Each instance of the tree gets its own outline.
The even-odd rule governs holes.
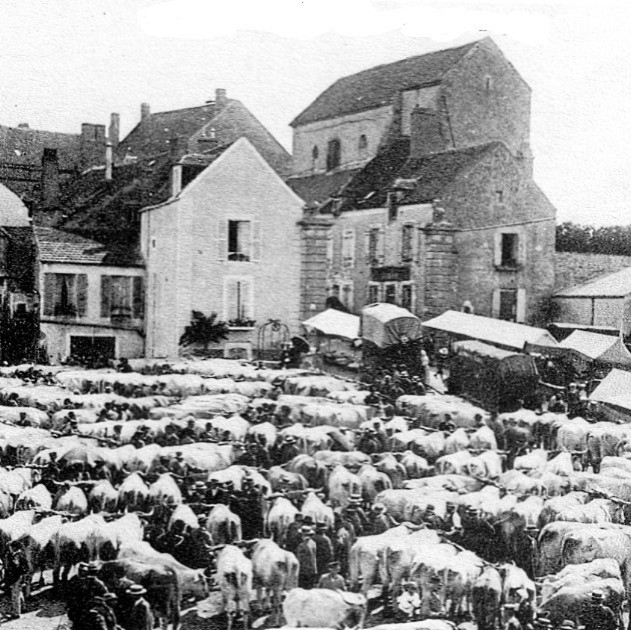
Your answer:
[[[191,322],[186,328],[180,339],[180,345],[188,346],[199,345],[203,346],[204,352],[208,352],[210,344],[217,343],[222,340],[228,338],[229,330],[228,326],[225,322],[217,321],[217,315],[214,311],[209,317],[205,316],[202,312],[193,310]]]

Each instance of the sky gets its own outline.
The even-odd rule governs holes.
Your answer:
[[[240,99],[285,146],[291,151],[291,120],[337,78],[380,64],[490,36],[532,88],[532,138],[536,181],[557,208],[558,220],[601,225],[629,223],[628,200],[631,196],[631,160],[627,159],[631,128],[631,71],[631,3],[626,0],[460,0],[160,0],[0,0],[1,73],[0,124],[14,126],[27,121],[32,128],[78,133],[82,122],[108,123],[110,112],[120,112],[123,136],[139,121],[141,101],[149,102],[153,112],[198,105],[214,97],[216,88],[226,88],[229,97]]]

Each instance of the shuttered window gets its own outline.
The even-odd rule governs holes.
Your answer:
[[[377,283],[372,283],[368,285],[368,299],[367,303],[370,304],[376,303],[380,301],[380,290],[381,286]]]
[[[260,262],[262,253],[261,225],[260,221],[234,219],[222,220],[218,220],[216,240],[218,260],[227,260],[233,262]]]
[[[46,273],[44,277],[44,317],[85,317],[87,312],[87,297],[88,283],[86,274],[68,274]]]
[[[343,229],[342,240],[342,263],[344,267],[349,268],[354,267],[355,257],[355,231],[351,228]]]
[[[253,281],[249,278],[233,278],[227,277],[224,282],[224,316],[226,321],[233,326],[241,326],[246,325],[246,321],[254,319],[253,296]]]
[[[409,262],[413,260],[414,256],[414,232],[415,226],[412,224],[406,224],[402,226],[401,255],[402,262]]]
[[[101,318],[108,318],[113,317],[120,318],[142,318],[144,314],[144,283],[142,277],[124,276],[105,275],[101,277]]]

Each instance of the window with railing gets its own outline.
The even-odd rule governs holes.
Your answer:
[[[44,302],[43,315],[50,317],[69,317],[80,318],[86,316],[87,306],[87,274],[44,273]]]

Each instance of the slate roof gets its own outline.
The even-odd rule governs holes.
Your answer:
[[[36,264],[37,250],[32,226],[24,227],[17,227],[3,226],[2,229],[9,237],[7,257],[7,272],[12,281],[12,288],[27,293],[31,293],[37,289]]]
[[[344,187],[361,169],[355,169],[297,178],[292,178],[287,181],[287,185],[302,199],[308,204],[315,203],[322,203],[342,191]]]
[[[474,42],[458,47],[429,53],[404,59],[396,62],[377,66],[337,80],[290,123],[292,127],[349,114],[390,104],[394,95],[401,91],[435,84],[441,81],[445,73],[461,60],[479,42]]]
[[[485,153],[500,145],[497,141],[473,147],[450,150],[418,158],[409,158],[409,140],[401,137],[381,152],[372,160],[347,184],[343,192],[345,200],[341,209],[346,210],[386,207],[387,194],[392,188],[396,179],[415,180],[415,187],[411,190],[405,191],[399,201],[401,205],[428,203],[441,196],[444,190],[462,170],[473,164]]]
[[[132,259],[129,255],[122,257],[119,252],[112,251],[103,244],[93,240],[84,238],[75,234],[48,227],[36,226],[34,230],[39,252],[39,260],[43,263],[58,263],[123,266],[141,266],[143,261]]]
[[[24,164],[40,166],[44,148],[58,148],[59,165],[61,169],[74,169],[78,161],[80,152],[80,134],[61,133],[25,128],[15,128],[0,125],[0,160],[17,164]]]
[[[170,149],[172,140],[175,136],[182,144],[181,148],[185,150],[189,139],[194,133],[213,119],[219,111],[216,104],[212,102],[201,106],[154,113],[150,114],[145,120],[141,120],[119,144],[116,155],[121,159],[128,153],[141,158],[158,155]]]
[[[113,166],[111,182],[105,180],[103,167],[95,167],[87,171],[64,189],[61,205],[66,215],[56,227],[102,243],[112,253],[111,260],[131,260],[131,264],[139,264],[139,255],[136,250],[139,225],[135,212],[144,207],[166,201],[171,196],[171,182],[172,157],[168,152],[157,156]],[[182,183],[183,188],[227,149],[229,145],[216,147],[206,153],[183,156],[180,160],[183,164]]]
[[[291,172],[291,156],[257,118],[237,99],[228,99],[226,105],[219,110],[214,102],[201,106],[150,114],[144,121],[139,122],[133,130],[119,144],[117,151],[117,158],[119,162],[128,154],[142,159],[155,157],[167,152],[180,156],[186,153],[199,151],[197,139],[204,136],[204,129],[212,126],[217,144],[223,146],[234,142],[241,137],[246,137],[262,156],[282,178],[286,177]],[[173,138],[178,138],[178,146],[174,147]]]

